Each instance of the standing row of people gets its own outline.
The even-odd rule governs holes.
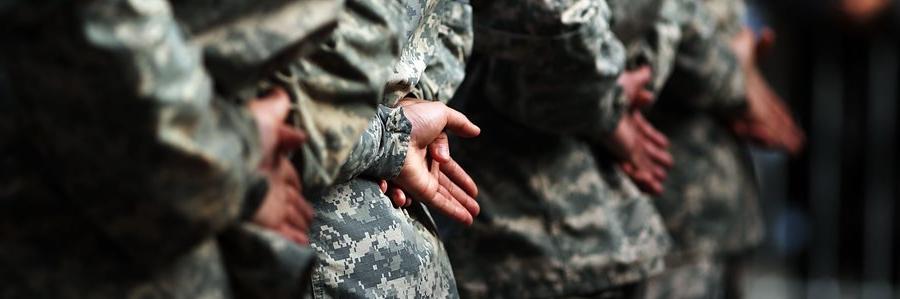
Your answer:
[[[0,4],[0,162],[0,297],[7,298],[482,298],[717,298],[737,271],[736,256],[760,241],[761,233],[752,169],[742,148],[745,141],[797,152],[803,136],[754,65],[762,44],[741,26],[740,0],[258,0],[193,1],[140,0],[10,1]]]

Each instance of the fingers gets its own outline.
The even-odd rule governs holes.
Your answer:
[[[477,185],[474,181],[457,162],[451,159],[449,162],[440,164],[441,173],[450,179],[453,183],[461,188],[465,191],[465,193],[471,197],[477,197],[478,193]]]
[[[314,221],[315,214],[314,210],[310,202],[305,199],[301,193],[300,195],[296,207],[300,214],[305,219],[308,224],[312,224],[313,219]]]
[[[403,197],[401,198],[405,198],[405,201],[402,207],[407,208],[411,206],[413,202],[413,199],[408,196],[404,195],[406,194],[401,190],[399,190],[399,195]]]
[[[667,137],[663,134],[657,130],[643,117],[641,113],[635,111],[634,116],[635,122],[642,133],[654,144],[660,147],[664,148],[668,148],[670,144]]]
[[[285,191],[285,200],[289,203],[285,210],[286,218],[286,222],[296,228],[304,231],[308,229],[312,218],[312,209],[304,199],[299,194],[296,190],[289,188]]]
[[[449,141],[448,137],[446,133],[440,133],[436,139],[429,145],[429,152],[432,158],[436,161],[440,163],[445,163],[451,161],[449,146]]]
[[[653,92],[643,88],[638,90],[635,97],[632,101],[634,108],[638,109],[643,108],[650,106],[653,102],[655,96]]]
[[[661,149],[653,145],[647,144],[645,146],[645,150],[653,163],[662,167],[671,168],[673,164],[673,158],[671,154],[667,151]]]
[[[379,187],[380,191],[384,194],[389,194],[387,193],[388,189],[388,184],[386,180],[382,179],[379,182]]]
[[[425,202],[433,198],[438,191],[439,184],[437,180],[437,173],[439,170],[436,166],[432,167],[426,162],[414,161],[411,163],[406,163],[399,176],[392,181],[394,183],[405,192],[406,196],[410,196],[414,199]],[[414,157],[413,160],[424,159],[419,157]],[[411,157],[408,154],[408,159]]]
[[[276,167],[278,176],[289,186],[299,192],[302,190],[301,182],[298,174],[296,170],[291,163],[290,160],[285,157],[283,157],[278,160]]]
[[[397,208],[406,207],[411,201],[401,189],[397,187],[391,186],[387,194],[391,200],[394,207]]]
[[[468,195],[468,193],[466,192],[445,175],[442,172],[440,175],[439,182],[442,188],[443,189],[448,191],[448,194],[444,195],[452,198],[458,202],[468,211],[470,215],[474,216],[478,215],[480,211],[480,207],[474,198]]]
[[[631,163],[623,163],[619,165],[623,171],[637,186],[642,191],[652,195],[661,195],[663,190],[662,180],[654,177],[654,175],[646,171],[643,171]]]
[[[449,191],[441,187],[441,190],[439,190],[429,204],[429,206],[441,212],[450,218],[465,225],[471,225],[473,221],[473,216],[468,211],[468,210],[450,196],[449,195]]]
[[[458,136],[466,138],[477,137],[480,133],[480,128],[473,123],[463,114],[451,108],[444,106],[447,111],[447,120],[445,128],[448,131]]]
[[[654,179],[655,180],[661,182],[665,181],[667,177],[667,171],[661,167],[654,167],[651,173]]]
[[[465,207],[454,197],[452,192],[439,183],[441,172],[438,163],[430,163],[428,172],[422,167],[417,167],[415,175],[409,173],[403,174],[401,170],[401,175],[394,181],[407,197],[423,202],[435,211],[443,214],[454,220],[469,225],[473,221],[473,217],[469,210]],[[402,195],[389,191],[395,206],[400,206],[402,200]],[[412,201],[406,200],[403,205],[408,206]]]
[[[662,194],[663,189],[661,181],[654,179],[652,174],[648,172],[638,172],[636,175],[638,186],[641,190],[652,195],[658,195]]]
[[[279,153],[290,153],[300,148],[307,139],[306,133],[287,124],[280,124],[277,129],[277,144],[276,148]]]

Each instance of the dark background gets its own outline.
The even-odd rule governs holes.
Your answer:
[[[900,204],[896,204],[899,183],[897,142],[900,131],[896,118],[900,111],[898,85],[900,81],[900,5],[891,3],[879,12],[863,17],[847,13],[845,1],[811,0],[756,0],[750,2],[750,25],[766,24],[777,32],[777,40],[774,50],[762,63],[763,69],[773,86],[791,107],[798,122],[806,130],[808,141],[804,154],[792,159],[774,152],[753,150],[762,189],[762,203],[767,219],[767,241],[758,251],[745,278],[745,291],[749,298],[900,298],[900,220],[893,219],[900,214]]]

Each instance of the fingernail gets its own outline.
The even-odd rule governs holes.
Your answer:
[[[439,150],[441,154],[445,157],[450,157],[450,153],[449,148],[445,146],[441,146]]]

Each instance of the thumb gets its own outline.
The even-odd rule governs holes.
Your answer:
[[[480,134],[480,128],[473,123],[463,114],[449,107],[445,107],[447,110],[447,122],[445,128],[448,131],[459,136],[469,138],[477,136]]]
[[[632,104],[633,108],[638,108],[638,109],[646,107],[652,104],[654,99],[654,93],[648,90],[641,88],[637,93],[634,99],[632,99]]]
[[[449,146],[449,142],[448,137],[446,133],[440,133],[435,139],[429,146],[429,152],[434,159],[435,160],[440,163],[446,163],[451,160]]]
[[[271,120],[274,122],[281,122],[286,119],[290,110],[290,102],[288,94],[282,89],[276,88],[271,91],[267,94],[250,102],[248,105],[255,118],[260,119]]]
[[[278,136],[277,134],[278,142],[278,151],[282,153],[288,153],[293,151],[299,148],[307,139],[306,134],[302,130],[296,129],[290,126],[285,124],[281,124],[278,128]]]

